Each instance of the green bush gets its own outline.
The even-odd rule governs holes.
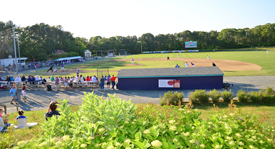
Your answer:
[[[251,91],[250,93],[249,100],[254,103],[273,103],[275,100],[275,93],[273,89],[269,87],[268,86],[265,90],[261,90],[257,92],[255,91]]]
[[[249,96],[249,100],[253,103],[258,103],[262,102],[262,93],[261,92],[251,91]]]
[[[219,102],[219,98],[221,97],[221,93],[215,89],[210,92],[208,92],[208,96],[211,97],[213,103],[215,103]]]
[[[195,90],[193,93],[192,91],[188,97],[189,97],[189,98],[192,102],[193,103],[195,104],[196,103],[199,101],[201,103],[208,103],[209,101],[209,95],[204,91],[206,90]]]
[[[174,106],[163,106],[151,104],[142,104],[135,106],[129,101],[122,100],[109,95],[110,99],[105,100],[91,93],[84,96],[83,103],[78,111],[74,112],[66,105],[67,100],[63,101],[59,100],[60,103],[59,110],[61,114],[58,118],[54,116],[42,124],[43,135],[28,141],[20,141],[15,148],[93,148],[97,149],[101,148],[108,149],[120,148],[125,149],[131,148],[150,149],[158,148],[162,149],[179,148],[243,148],[274,148],[273,140],[275,135],[273,127],[264,127],[262,120],[257,117],[247,113],[222,111],[210,117],[206,120],[199,119],[201,113],[197,110],[192,110],[187,107],[181,108]]]
[[[167,105],[170,105],[171,104],[176,106],[179,105],[179,102],[181,106],[183,102],[183,100],[184,94],[182,93],[177,92],[177,91],[173,93],[173,91],[167,91],[169,92],[165,93],[163,97],[160,96],[160,104],[161,106],[169,104]]]
[[[66,53],[62,54],[51,54],[48,56],[54,60],[60,58],[68,57],[68,54]]]
[[[227,91],[225,90],[221,92],[221,97],[222,97],[224,102],[230,103],[231,101],[232,99],[233,101],[234,95],[231,91],[232,90]]]
[[[238,100],[241,102],[248,102],[249,96],[249,95],[246,91],[240,90],[239,90],[237,94]]]
[[[79,53],[77,52],[70,52],[66,55],[68,55],[68,57],[79,56]]]

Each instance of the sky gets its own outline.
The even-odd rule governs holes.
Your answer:
[[[0,12],[0,21],[5,22],[10,20],[21,27],[29,26],[43,22],[52,26],[61,25],[65,31],[72,32],[74,37],[84,37],[90,40],[90,37],[99,36],[108,38],[114,36],[131,36],[135,35],[138,37],[145,33],[152,33],[153,35],[173,33],[178,33],[186,30],[195,31],[209,31],[213,30],[220,31],[226,28],[252,28],[258,25],[263,25],[267,23],[275,23],[275,0],[197,0],[193,1],[189,0],[95,0],[65,0],[14,0],[10,1],[6,0],[0,0],[1,7]]]

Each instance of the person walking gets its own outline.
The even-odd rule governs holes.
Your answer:
[[[113,75],[112,76],[111,80],[112,84],[112,89],[114,89],[116,77]]]
[[[11,103],[12,105],[14,100],[16,102],[15,98],[17,90],[16,92],[16,90],[14,85],[10,91],[10,93],[12,97]]]
[[[104,89],[104,84],[105,80],[103,76],[102,77],[100,80],[100,88],[103,89]]]
[[[26,90],[26,85],[24,83],[22,86],[22,90],[21,88],[22,92],[21,90],[22,96],[23,98],[23,94]]]
[[[58,77],[56,77],[55,82],[56,87],[56,91],[60,90],[59,89],[59,81]]]

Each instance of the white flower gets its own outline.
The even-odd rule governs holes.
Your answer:
[[[114,146],[108,146],[107,149],[114,149]]]
[[[190,133],[188,132],[182,134],[185,136],[185,137],[190,135]]]
[[[63,144],[61,143],[63,142],[59,141],[54,144],[57,146],[61,146]]]
[[[238,149],[243,149],[243,147],[239,147]]]
[[[131,140],[129,139],[128,139],[124,141],[125,143],[130,144]]]
[[[256,136],[252,136],[253,139],[256,139]]]
[[[98,147],[96,148],[100,147],[100,144],[96,144],[95,147]]]
[[[68,135],[66,135],[62,137],[64,141],[69,141],[70,140],[70,136]]]
[[[25,144],[27,142],[23,141],[20,141],[16,144],[19,146],[21,146]]]
[[[152,146],[157,148],[162,146],[162,143],[158,140],[154,140],[156,141],[152,141],[151,144]]]
[[[175,122],[175,120],[169,120],[169,122],[170,124],[174,124]]]
[[[249,146],[250,149],[254,149],[254,146],[250,145]]]
[[[179,141],[175,138],[174,137],[173,142],[177,142]]]
[[[184,109],[182,108],[180,108],[179,111],[184,111]]]
[[[120,146],[121,145],[118,141],[115,145],[116,146]]]
[[[228,136],[227,135],[226,139],[231,140],[233,138]]]
[[[225,119],[229,117],[226,115],[223,116],[224,120]]]
[[[200,145],[201,148],[205,148],[205,145],[203,144]]]
[[[189,141],[191,144],[195,143],[195,140],[191,140]]]
[[[130,122],[126,121],[125,120],[125,124],[128,124]]]
[[[145,129],[143,133],[145,134],[149,134],[150,132],[150,130],[146,129],[146,131]]]
[[[237,133],[236,134],[236,135],[239,139],[241,136],[241,134]]]
[[[144,121],[143,124],[144,126],[146,123],[146,121]]]
[[[264,143],[261,139],[259,142],[259,143],[263,144]]]
[[[209,125],[214,124],[212,122],[208,122]]]
[[[268,142],[272,142],[272,140],[271,139],[267,139]]]
[[[176,126],[172,126],[169,128],[171,131],[175,131],[177,129]]]
[[[161,122],[158,126],[161,128],[164,128],[166,126],[162,123]]]
[[[233,113],[228,114],[231,116],[232,116],[236,115]]]
[[[37,146],[42,147],[48,144],[47,143],[47,142],[43,142]]]
[[[91,124],[93,128],[94,126],[95,128],[96,124]]]
[[[80,148],[81,147],[82,148],[86,148],[87,146],[87,144],[81,144]]]
[[[229,144],[230,145],[232,146],[235,145],[234,141],[230,141]]]
[[[94,137],[88,137],[88,140],[90,140],[94,139]]]
[[[124,148],[127,149],[132,149],[130,147],[126,147],[128,148]]]
[[[223,147],[221,145],[217,145],[216,144],[215,149],[219,149]]]
[[[243,142],[239,142],[239,145],[242,146],[245,144]]]
[[[251,138],[249,138],[248,141],[253,142],[255,141]]]
[[[133,126],[135,123],[136,122],[132,122]]]
[[[100,128],[98,131],[101,133],[102,132],[106,129],[104,128]]]
[[[114,117],[110,117],[111,120],[114,120]]]

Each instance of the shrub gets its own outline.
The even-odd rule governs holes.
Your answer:
[[[204,91],[206,90],[196,90],[193,92],[191,92],[189,96],[188,95],[189,99],[193,102],[191,103],[196,103],[198,101],[201,103],[208,103],[209,101],[209,95]]]
[[[249,96],[249,100],[253,103],[257,103],[262,102],[262,93],[261,92],[251,91]]]
[[[221,97],[223,98],[224,102],[230,103],[231,101],[234,97],[234,95],[231,91],[231,90],[228,91],[224,90],[223,92],[222,90]]]
[[[75,52],[69,52],[68,55],[69,57],[78,56],[79,56],[79,53]]]
[[[249,96],[249,95],[246,91],[240,90],[239,90],[237,94],[238,100],[241,102],[248,102]]]
[[[210,92],[208,92],[208,96],[211,97],[213,103],[215,103],[219,102],[219,98],[221,97],[221,93],[215,89]]]
[[[173,91],[167,91],[169,92],[165,93],[163,97],[160,96],[160,104],[161,106],[169,104],[167,105],[171,105],[170,104],[177,106],[177,105],[181,105],[183,102],[183,100],[184,94],[182,93],[177,92],[177,91],[173,93]]]
[[[122,100],[109,95],[110,100],[102,100],[102,98],[92,94],[86,94],[83,100],[83,104],[78,111],[72,113],[66,104],[66,100],[63,101],[59,100],[60,106],[59,110],[61,114],[59,117],[53,117],[46,121],[42,124],[43,134],[39,137],[33,139],[29,141],[20,141],[15,148],[93,148],[97,149],[102,148],[138,148],[142,149],[153,148],[164,148],[162,149],[178,148],[237,148],[242,145],[245,148],[274,148],[273,140],[275,135],[273,127],[264,127],[261,119],[251,114],[243,113],[239,111],[233,112],[223,111],[213,115],[206,120],[199,119],[201,113],[197,110],[188,109],[188,107],[182,108],[174,106],[163,106],[151,104],[140,104],[136,107],[129,101]]]

